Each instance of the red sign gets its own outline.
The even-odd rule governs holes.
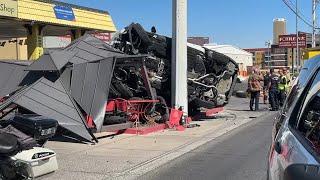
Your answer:
[[[92,35],[101,40],[105,42],[110,42],[112,38],[111,35],[111,33],[93,33]]]
[[[293,34],[289,35],[279,35],[279,47],[290,48],[294,48],[298,45],[295,44],[297,43],[296,40],[296,34]],[[300,48],[305,48],[306,46],[306,34],[299,34],[298,40],[298,44]]]

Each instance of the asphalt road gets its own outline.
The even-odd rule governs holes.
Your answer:
[[[266,180],[266,175],[267,155],[269,146],[271,141],[271,132],[274,114],[271,113],[263,118],[259,118],[254,120],[248,124],[235,130],[208,143],[184,155],[154,171],[150,172],[139,179],[157,180],[169,179],[168,180],[183,180],[187,179],[204,180],[206,179],[211,180]]]

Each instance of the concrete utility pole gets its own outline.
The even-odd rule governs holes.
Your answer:
[[[316,47],[316,9],[318,1],[319,0],[311,0],[313,1],[312,4],[313,4],[312,7],[312,14],[313,20],[312,27],[313,25],[312,36],[312,47]]]
[[[298,0],[296,0],[296,67],[297,69],[300,64],[299,45],[299,41],[298,37],[299,39],[298,28]]]
[[[183,112],[188,112],[188,106],[187,83],[187,0],[172,0],[173,10],[172,25],[173,29],[172,30],[172,71],[172,84],[171,82],[172,88],[172,105],[175,107],[183,107]]]

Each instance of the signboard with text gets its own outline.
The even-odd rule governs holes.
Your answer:
[[[17,0],[0,0],[0,16],[17,17],[18,15],[18,9]]]
[[[55,7],[54,5],[54,12],[57,19],[60,19],[70,21],[75,21],[75,16],[72,8],[67,6],[56,5]]]
[[[101,40],[105,42],[110,42],[112,37],[111,38],[111,33],[93,33],[92,35]]]
[[[296,39],[296,34],[293,34],[289,35],[279,35],[279,47],[286,48],[296,48],[297,44]],[[298,40],[298,44],[300,48],[305,48],[306,46],[306,34],[299,34]]]

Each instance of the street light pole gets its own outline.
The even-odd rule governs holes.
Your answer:
[[[269,40],[268,45],[268,65],[270,69],[270,65],[271,61],[270,63],[271,59],[271,43]]]
[[[268,56],[267,60],[268,58],[268,62],[267,65],[269,69],[270,67],[271,53],[271,47],[270,49],[271,43],[270,39],[269,41],[266,41],[265,44],[268,48]]]

